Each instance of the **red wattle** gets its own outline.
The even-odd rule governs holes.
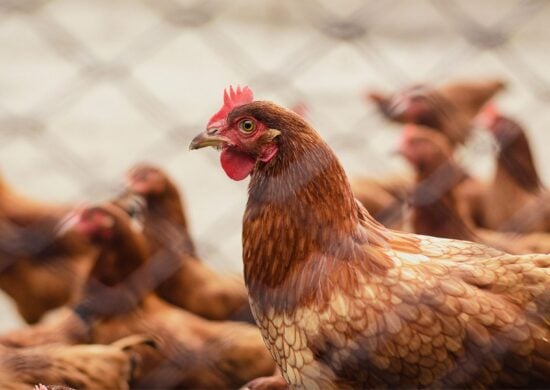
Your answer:
[[[228,176],[232,179],[238,181],[245,179],[250,174],[254,168],[255,163],[255,159],[247,153],[240,152],[233,148],[227,148],[221,151],[220,160],[222,167]]]

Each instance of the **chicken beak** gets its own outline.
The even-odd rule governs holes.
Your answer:
[[[194,150],[210,146],[218,148],[226,144],[230,144],[230,139],[224,136],[218,135],[211,135],[206,132],[202,132],[193,139],[190,144],[190,150]]]

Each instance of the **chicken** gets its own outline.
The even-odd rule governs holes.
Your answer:
[[[238,387],[255,378],[273,373],[274,363],[266,350],[258,329],[253,325],[237,322],[209,321],[165,302],[152,293],[155,283],[147,267],[147,242],[144,236],[132,228],[130,218],[116,206],[107,204],[83,209],[72,222],[74,229],[86,235],[102,251],[91,271],[85,298],[73,309],[89,326],[90,342],[105,344],[132,334],[141,334],[153,337],[157,342],[158,350],[146,356],[142,371],[134,380],[133,385],[146,388],[187,388]]]
[[[152,165],[142,164],[131,169],[127,176],[127,186],[129,193],[144,197],[146,206],[143,212],[144,233],[151,247],[150,271],[160,281],[156,291],[160,297],[173,304],[208,319],[217,320],[231,319],[253,322],[244,282],[238,276],[224,276],[217,273],[198,258],[193,242],[188,231],[188,226],[181,197],[177,187],[163,171]],[[116,202],[128,211],[124,197]]]
[[[453,145],[464,142],[470,135],[473,119],[482,107],[487,102],[499,91],[504,88],[504,82],[497,80],[485,82],[458,82],[442,86],[438,88],[432,88],[425,85],[416,85],[402,90],[388,97],[376,92],[369,93],[369,98],[376,103],[383,114],[390,119],[404,123],[414,123],[429,126],[442,132],[452,141]],[[404,176],[385,181],[381,181],[368,178],[357,178],[352,181],[352,190],[356,197],[370,212],[375,219],[387,226],[393,228],[403,228],[406,214],[406,204],[405,200],[412,187],[412,182],[411,178]]]
[[[550,304],[550,255],[513,256],[480,244],[397,232],[378,224],[354,198],[346,175],[334,153],[313,128],[292,112],[270,102],[254,101],[250,88],[231,88],[224,96],[224,105],[208,122],[206,130],[191,141],[190,149],[213,146],[221,150],[221,165],[226,174],[234,180],[242,180],[250,175],[249,196],[243,220],[243,253],[244,273],[252,309],[267,346],[289,385],[310,389],[382,387],[479,387],[544,386],[550,382],[550,330],[548,324]]]
[[[167,240],[180,242],[181,252],[196,257],[195,245],[190,234],[184,204],[178,188],[170,178],[158,167],[148,164],[139,164],[132,168],[126,175],[126,188],[129,193],[143,197],[145,204],[145,208],[136,211],[143,213],[143,229],[153,253],[167,246]],[[127,209],[123,203],[122,208]],[[124,200],[123,196],[119,201]]]
[[[4,290],[14,301],[20,314],[27,323],[36,323],[47,311],[61,306],[73,300],[78,293],[91,264],[93,256],[92,250],[78,234],[62,232],[56,228],[62,221],[67,210],[65,206],[42,204],[24,197],[13,190],[0,177],[0,289]]]
[[[497,159],[496,173],[483,201],[482,215],[479,219],[480,226],[495,230],[523,233],[536,231],[543,232],[550,232],[550,193],[545,189],[539,176],[536,168],[527,136],[523,128],[517,122],[498,113],[495,106],[491,105],[479,116],[478,121],[487,127],[493,135],[499,149]]]
[[[473,222],[469,204],[456,194],[463,186],[472,187],[479,183],[468,175],[454,160],[452,146],[445,136],[428,127],[408,124],[402,134],[399,149],[399,153],[407,159],[414,169],[416,174],[416,183],[409,199],[412,209],[411,224],[415,233],[440,237],[474,241],[476,237],[472,230]]]
[[[376,103],[382,113],[389,119],[403,123],[414,123],[434,128],[442,132],[450,139],[453,144],[464,143],[471,133],[472,121],[483,106],[497,93],[505,87],[505,83],[500,80],[491,80],[483,82],[459,81],[435,88],[427,85],[413,85],[389,96],[376,92],[369,93],[369,98]]]
[[[151,340],[138,336],[131,336],[125,339],[121,339],[110,345],[78,345],[74,346],[52,345],[20,349],[12,349],[0,346],[0,387],[4,390],[29,390],[30,386],[38,382],[50,384],[61,389],[62,385],[83,390],[88,389],[129,389],[129,383],[132,379],[133,373],[139,370],[140,360],[140,352],[138,347],[147,344],[154,345]],[[48,387],[42,385],[39,389]]]
[[[415,233],[440,237],[472,241],[483,243],[510,253],[520,254],[525,253],[550,253],[550,234],[541,233],[524,235],[492,231],[476,227],[470,213],[468,204],[464,202],[465,196],[459,197],[455,194],[463,189],[465,181],[471,180],[453,158],[451,144],[445,136],[432,129],[414,125],[407,125],[406,129],[402,134],[400,151],[407,159],[415,169],[417,177],[417,183],[410,200],[413,209],[412,218],[412,224]]]

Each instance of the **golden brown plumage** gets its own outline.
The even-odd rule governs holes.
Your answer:
[[[243,256],[245,276],[253,312],[269,349],[289,384],[310,389],[376,387],[477,387],[526,385],[541,386],[550,380],[550,333],[548,318],[550,303],[550,255],[512,256],[480,244],[394,232],[378,224],[354,198],[342,167],[326,143],[298,116],[271,103],[239,98],[239,90],[227,94],[224,108],[210,120],[207,131],[194,138],[191,148],[214,145],[222,149],[222,165],[227,174],[240,180],[250,173],[249,197],[243,223]],[[255,162],[251,169],[249,159]]]
[[[181,196],[175,184],[160,168],[150,165],[142,164],[131,169],[127,176],[127,186],[130,193],[144,197],[145,207],[143,211],[143,220],[144,234],[150,245],[151,260],[149,265],[152,274],[160,279],[156,291],[160,297],[173,304],[208,319],[217,320],[231,319],[253,322],[244,282],[237,275],[225,276],[218,273],[198,258],[195,247],[188,230],[188,225]],[[125,209],[125,198],[120,198],[117,203]]]
[[[20,349],[12,349],[0,346],[0,387],[5,390],[29,390],[33,384],[40,383],[57,386],[61,389],[65,386],[81,390],[106,389],[120,390],[129,389],[129,384],[135,371],[139,370],[140,360],[140,352],[138,347],[152,342],[148,339],[138,336],[131,336],[127,338],[119,340],[110,345],[77,345],[73,346],[57,345],[51,345]]]

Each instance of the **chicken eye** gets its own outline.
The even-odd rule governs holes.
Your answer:
[[[238,125],[239,129],[243,132],[248,134],[255,130],[255,124],[252,120],[246,119],[245,120],[241,120]]]

